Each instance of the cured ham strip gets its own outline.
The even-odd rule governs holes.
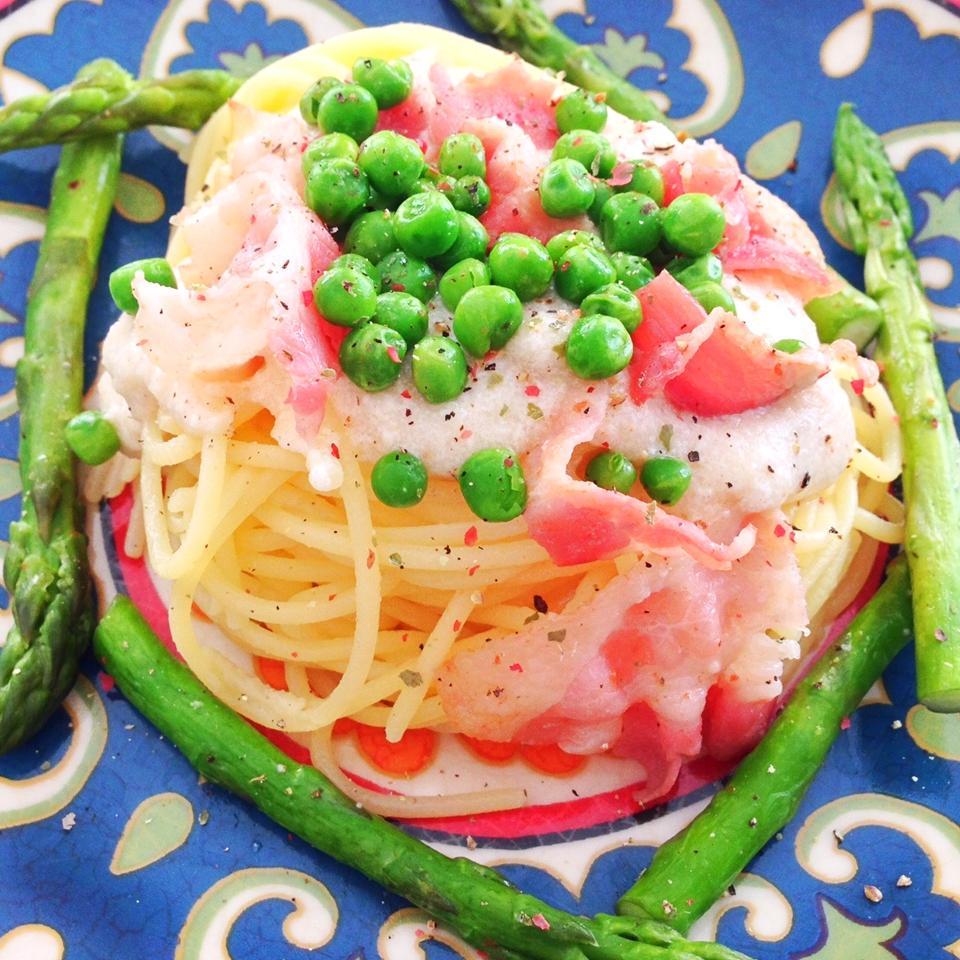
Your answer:
[[[180,355],[203,358],[205,378],[213,379],[224,365],[234,368],[267,350],[291,379],[287,400],[295,412],[299,432],[308,439],[319,428],[330,383],[338,368],[336,350],[316,312],[310,292],[315,278],[339,255],[338,247],[321,222],[305,205],[292,186],[268,172],[253,171],[239,177],[180,223],[180,236],[190,249],[190,257],[181,267],[182,278],[192,288],[179,292],[187,339],[195,339],[209,328],[211,337],[228,326],[234,331],[227,354],[223,345],[208,344]],[[170,296],[148,286],[140,310],[150,312],[154,300]]]
[[[772,403],[794,387],[810,385],[827,371],[828,364],[821,351],[808,347],[792,355],[774,350],[766,339],[753,333],[738,317],[716,308],[709,316],[686,289],[665,270],[638,293],[645,319],[633,334],[634,357],[629,368],[631,398],[638,404],[661,392],[677,409],[707,416],[738,413]]]
[[[827,272],[812,258],[776,238],[754,234],[742,244],[724,248],[721,254],[725,267],[732,271],[771,270],[802,280],[810,281],[818,286],[828,287],[831,281]]]
[[[708,571],[683,556],[637,566],[610,582],[596,597],[576,611],[546,614],[511,636],[494,639],[476,650],[460,653],[445,667],[438,685],[445,710],[452,723],[472,737],[524,743],[557,743],[569,753],[608,752],[642,761],[647,768],[647,796],[668,790],[682,761],[707,752],[719,758],[737,754],[760,729],[757,717],[768,714],[779,693],[783,659],[796,658],[800,648],[792,638],[807,622],[803,587],[788,538],[777,536],[779,518],[773,514],[756,518],[761,540],[756,550],[726,571]],[[751,682],[740,681],[740,659],[751,665]]]
[[[634,355],[628,370],[631,398],[638,404],[660,393],[668,382],[682,373],[686,365],[713,330],[714,323],[687,290],[666,271],[662,271],[655,279],[637,292],[643,312],[643,321],[633,333]]]
[[[712,139],[702,143],[688,139],[675,152],[684,193],[705,193],[715,198],[723,208],[726,220],[723,243],[738,246],[749,238],[751,231],[748,208],[744,197],[739,166],[735,158],[725,149]]]
[[[715,416],[738,413],[773,403],[793,388],[809,386],[829,370],[827,360],[820,350],[808,347],[792,354],[773,349],[767,339],[755,334],[737,317],[718,309],[710,313],[715,325],[708,338],[687,362],[682,372],[665,385],[664,394],[676,408],[703,416]]]
[[[606,413],[606,398],[598,389],[592,397],[575,405],[566,420],[556,423],[556,431],[538,453],[529,473],[531,493],[525,516],[530,536],[544,548],[558,565],[567,566],[613,557],[627,550],[649,550],[662,555],[687,554],[709,568],[725,569],[735,560],[748,552],[754,544],[754,528],[748,525],[727,545],[716,543],[695,523],[667,513],[656,505],[573,478],[567,471],[575,447],[592,440]]]

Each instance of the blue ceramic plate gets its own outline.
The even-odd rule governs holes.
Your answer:
[[[478,954],[425,923],[423,915],[303,845],[243,804],[202,783],[181,756],[136,714],[91,661],[63,711],[37,740],[0,763],[0,960],[101,960],[106,957],[248,958],[318,956],[339,960],[474,957]],[[611,0],[547,0],[562,27],[593,48],[610,66],[653,94],[693,135],[715,135],[737,155],[746,171],[789,201],[819,233],[831,262],[859,283],[859,262],[844,248],[827,189],[830,133],[837,103],[850,99],[884,136],[904,179],[918,226],[914,244],[944,336],[938,348],[954,407],[959,410],[960,253],[960,114],[957,107],[960,8],[927,0],[810,0],[805,4],[726,0],[656,0],[630,5]],[[870,959],[960,957],[960,796],[960,718],[931,715],[914,704],[912,654],[902,655],[852,718],[795,819],[695,930],[762,958]],[[0,100],[58,86],[93,56],[112,56],[135,74],[161,75],[191,67],[221,66],[246,76],[282,54],[356,26],[386,23],[397,16],[466,31],[455,11],[441,0],[409,0],[403,8],[373,0],[136,0],[0,0]],[[454,833],[429,835],[434,843],[496,865],[526,889],[577,913],[607,911],[649,860],[654,846],[685,823],[704,803],[708,788],[647,814],[514,842],[489,838],[477,845]],[[28,284],[34,265],[56,150],[0,155],[0,391],[0,518],[4,527],[18,512],[17,419],[12,387]],[[102,256],[111,265],[155,253],[167,243],[167,217],[182,204],[183,167],[171,149],[184,143],[172,135],[143,132],[129,137],[121,188]],[[88,374],[114,312],[102,282],[93,297],[86,353]]]

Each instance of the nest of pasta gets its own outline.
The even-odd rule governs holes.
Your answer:
[[[313,762],[372,809],[394,815],[434,817],[503,809],[632,786],[634,805],[665,795],[691,760],[736,760],[758,740],[782,696],[868,582],[883,546],[902,538],[902,508],[888,490],[900,471],[899,436],[892,408],[871,364],[846,345],[821,346],[802,306],[833,284],[816,241],[794,212],[741,175],[734,159],[716,144],[680,143],[659,124],[636,125],[611,113],[604,131],[618,166],[604,180],[617,186],[626,162],[655,164],[672,195],[705,193],[725,212],[722,284],[735,309],[706,309],[665,269],[636,291],[644,321],[631,333],[633,360],[611,376],[586,380],[563,354],[583,310],[551,288],[525,301],[523,324],[500,349],[470,360],[465,390],[441,403],[422,397],[408,362],[388,388],[371,392],[344,375],[337,355],[346,334],[318,313],[310,290],[342,251],[347,226],[330,229],[308,205],[301,156],[318,134],[296,109],[302,95],[320,76],[346,77],[357,58],[406,58],[414,84],[408,98],[379,112],[378,126],[417,141],[432,166],[447,135],[468,131],[483,143],[492,202],[479,218],[491,239],[517,231],[542,241],[568,230],[597,231],[587,216],[550,217],[540,204],[539,180],[557,139],[554,108],[570,87],[503,54],[443,31],[416,25],[359,31],[288,57],[254,76],[199,135],[187,176],[187,206],[175,219],[169,254],[178,288],[133,281],[140,309],[120,319],[106,338],[102,372],[91,398],[119,427],[125,452],[86,478],[91,500],[135,490],[124,553],[145,558],[167,609],[173,644],[203,682],[235,710],[307,751]],[[524,510],[510,519],[482,519],[465,499],[462,466],[474,453],[505,449],[524,474]],[[690,485],[676,501],[656,497],[639,481],[622,490],[590,482],[587,465],[610,450],[639,465],[658,458],[681,462]],[[402,509],[374,496],[374,464],[401,449],[416,455],[428,474],[425,496]],[[453,339],[453,312],[436,298],[429,307],[430,335]],[[480,773],[466,773],[469,758],[486,761]]]

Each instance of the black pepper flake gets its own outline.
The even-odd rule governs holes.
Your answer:
[[[700,459],[700,455],[698,451],[694,450],[687,453],[687,458],[690,463],[697,463]]]
[[[934,632],[934,636],[937,641],[941,643],[946,642],[947,638],[946,632],[941,627],[937,627]]]
[[[808,472],[806,472],[801,480],[800,489],[804,489],[808,486],[811,481],[811,474]]]
[[[533,600],[533,604],[538,613],[543,614],[547,614],[549,609],[546,601],[541,595],[534,595]]]

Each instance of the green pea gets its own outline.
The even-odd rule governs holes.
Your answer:
[[[449,310],[455,310],[463,295],[468,291],[474,288],[490,284],[490,273],[486,264],[476,258],[467,258],[451,266],[440,279],[439,292],[442,300]]]
[[[566,252],[557,265],[554,281],[558,293],[564,298],[578,304],[590,293],[617,280],[617,272],[609,256],[604,252],[591,244],[573,244]]]
[[[484,259],[489,242],[489,235],[483,225],[476,217],[458,210],[457,217],[459,226],[457,238],[452,247],[441,255],[432,259],[440,269],[446,269],[465,259]]]
[[[631,161],[632,171],[630,182],[614,188],[618,192],[631,191],[640,193],[651,197],[658,205],[662,205],[665,194],[665,185],[663,175],[658,165],[650,160]]]
[[[648,258],[622,252],[616,252],[610,256],[617,273],[617,279],[632,291],[639,289],[653,280],[655,276],[655,272]]]
[[[359,151],[359,146],[351,137],[342,133],[323,134],[312,141],[302,155],[301,166],[305,178],[314,164],[321,160],[338,158],[356,161]]]
[[[312,126],[319,126],[318,118],[319,106],[325,94],[335,87],[341,85],[343,81],[331,76],[327,76],[319,79],[306,90],[299,102],[300,113],[306,123]]]
[[[92,410],[81,412],[70,419],[65,426],[65,438],[69,447],[80,460],[89,465],[98,465],[104,463],[116,454],[121,446],[119,436],[115,426],[98,411]]]
[[[306,177],[305,199],[308,205],[328,226],[340,226],[348,222],[363,209],[369,197],[369,183],[356,162],[342,158],[321,160],[312,166]]]
[[[459,301],[454,312],[453,329],[458,340],[465,350],[473,356],[479,358],[494,350],[502,348],[518,330],[523,320],[523,306],[515,291],[502,286],[487,285],[476,287],[465,292]]]
[[[688,489],[692,476],[690,467],[678,459],[667,456],[658,456],[650,459],[643,465],[640,475],[641,484],[652,499],[662,504],[673,505],[677,503]]]
[[[498,447],[480,450],[468,458],[461,467],[457,478],[465,501],[473,513],[483,520],[490,522],[506,522],[522,514],[527,503],[527,488],[523,471],[516,454],[511,449]]]
[[[632,462],[621,453],[614,451],[605,451],[594,456],[588,464],[586,470],[587,479],[604,489],[613,490],[626,494],[630,491],[637,479],[637,471]]]
[[[602,131],[607,121],[607,107],[605,101],[605,94],[590,92],[579,88],[559,99],[555,112],[557,125],[562,134],[577,130]]]
[[[616,156],[607,139],[600,134],[591,130],[580,129],[570,131],[561,135],[556,142],[551,155],[552,160],[567,158],[578,160],[594,177],[605,178],[610,176],[617,162]]]
[[[722,241],[726,223],[723,208],[713,197],[702,193],[688,193],[677,196],[663,212],[661,220],[664,240],[671,247],[680,253],[695,257],[708,253]]]
[[[359,143],[366,139],[374,130],[378,119],[378,106],[374,96],[366,89],[358,84],[341,83],[331,88],[323,96],[318,105],[317,116],[320,125],[326,133],[337,132],[346,133]]]
[[[342,342],[339,353],[340,364],[344,373],[355,385],[368,392],[379,392],[391,386],[399,377],[403,360],[407,351],[406,341],[400,333],[376,322],[370,322],[354,328]]]
[[[566,358],[568,365],[576,376],[589,380],[601,380],[613,376],[628,365],[633,355],[633,344],[629,333],[619,319],[599,314],[583,316],[574,323],[566,344]]]
[[[807,346],[805,342],[801,340],[792,338],[787,338],[776,341],[772,345],[774,350],[789,354],[793,354],[798,352]]]
[[[381,279],[379,270],[368,258],[352,253],[345,253],[333,260],[327,269],[347,268],[366,275],[372,282],[376,290],[380,289]]]
[[[731,294],[719,283],[707,282],[689,289],[690,293],[708,313],[718,307],[730,313],[736,313],[736,304]]]
[[[456,240],[459,228],[457,213],[447,198],[438,192],[425,192],[411,195],[404,200],[397,209],[395,216],[395,233],[402,249],[413,256],[426,258],[440,255],[449,249]]]
[[[438,161],[438,166],[441,173],[457,178],[468,176],[486,177],[486,156],[484,146],[478,137],[469,133],[457,133],[446,137],[441,146]]]
[[[642,319],[642,308],[639,300],[629,288],[620,282],[615,282],[602,287],[585,297],[581,304],[581,315],[586,316],[594,314],[601,314],[614,317],[622,322],[628,333],[632,333],[639,325]]]
[[[412,347],[425,336],[428,326],[428,314],[425,305],[412,294],[396,291],[386,292],[377,296],[376,321],[402,334],[408,347]]]
[[[588,216],[594,224],[599,226],[601,219],[603,209],[607,202],[615,193],[614,188],[605,180],[594,180],[594,201],[586,212]]]
[[[584,166],[574,159],[565,158],[551,161],[542,172],[539,188],[542,208],[549,216],[559,218],[571,217],[583,213],[589,209],[594,199],[595,191],[594,182]]]
[[[370,194],[366,205],[367,211],[380,212],[392,209],[396,202],[396,198],[390,198],[378,190],[370,186]]]
[[[354,63],[352,73],[354,81],[371,93],[380,109],[386,109],[396,105],[404,100],[410,95],[413,85],[413,75],[410,65],[403,60],[386,61],[374,58],[361,58]]]
[[[461,345],[449,338],[435,335],[429,335],[420,340],[412,350],[412,373],[415,386],[428,402],[436,404],[448,402],[461,395],[466,385],[468,376],[468,364]]]
[[[453,188],[448,195],[451,202],[456,209],[474,216],[480,216],[489,208],[491,200],[490,188],[484,180],[474,175],[468,175],[457,180]]]
[[[557,263],[570,247],[576,244],[585,244],[592,245],[602,251],[604,250],[602,239],[596,234],[582,230],[573,229],[564,231],[551,237],[546,244],[546,248],[553,261]]]
[[[395,198],[408,196],[419,178],[425,166],[423,154],[416,142],[392,130],[381,130],[370,135],[364,142],[359,152],[359,165],[368,178],[373,187],[387,197]]]
[[[391,507],[402,508],[414,506],[422,500],[427,490],[428,476],[423,462],[417,457],[404,450],[398,450],[387,454],[379,459],[373,469],[371,476],[371,487],[375,496],[384,504]]]
[[[554,272],[553,259],[545,246],[534,238],[518,233],[507,233],[500,235],[489,253],[489,268],[493,283],[513,290],[522,301],[528,301],[539,297],[549,288]]]
[[[410,293],[424,303],[428,303],[437,292],[437,280],[433,270],[427,263],[398,249],[388,255],[377,264],[381,274],[381,288],[383,292],[397,291]]]
[[[601,230],[604,242],[609,250],[644,255],[650,252],[659,243],[661,232],[660,209],[652,198],[643,194],[629,191],[616,194],[605,204],[601,214]]]
[[[684,256],[678,257],[666,265],[668,270],[684,287],[691,288],[707,282],[718,283],[723,280],[723,267],[719,258],[710,252],[699,257],[693,258]]]
[[[355,327],[374,316],[377,304],[377,292],[372,280],[365,273],[345,267],[327,269],[318,279],[314,287],[314,299],[318,310],[325,319],[338,326]]]
[[[142,272],[145,280],[172,288],[177,288],[177,282],[171,266],[164,258],[150,258],[131,262],[112,271],[109,278],[109,290],[117,308],[123,312],[132,315],[137,313],[139,305],[131,287],[138,272]]]
[[[364,213],[354,220],[346,234],[343,248],[345,252],[359,254],[374,263],[378,263],[391,253],[400,248],[395,236],[393,212],[387,210]]]
[[[411,193],[432,192],[438,192],[449,198],[457,183],[456,179],[450,176],[442,174],[428,166],[411,191]]]

